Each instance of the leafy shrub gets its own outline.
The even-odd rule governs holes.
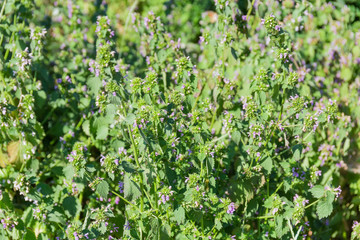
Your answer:
[[[355,1],[265,1],[177,1],[96,1],[74,0],[60,1],[2,0],[0,13],[1,77],[0,90],[0,193],[1,239],[299,239],[360,238],[359,212],[360,174],[358,163],[360,102],[359,65],[360,61],[359,4]]]

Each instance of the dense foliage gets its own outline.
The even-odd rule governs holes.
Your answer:
[[[313,239],[360,239],[360,167],[359,163],[360,133],[360,5],[357,0],[342,0],[330,2],[323,0],[244,1],[240,0],[107,0],[0,0],[0,239]]]

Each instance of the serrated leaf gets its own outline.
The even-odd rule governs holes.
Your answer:
[[[222,224],[220,220],[217,218],[215,220],[215,228],[219,230],[222,228]]]
[[[9,143],[7,147],[9,159],[9,163],[11,164],[16,163],[19,159],[20,145],[20,141],[15,141],[17,142],[13,142]]]
[[[125,121],[129,124],[131,125],[135,123],[134,122],[136,118],[136,116],[134,114],[130,113],[131,114],[127,114]]]
[[[37,239],[35,234],[32,230],[28,229],[26,229],[26,232],[23,239],[31,240],[35,240]]]
[[[235,131],[235,132],[231,134],[231,137],[233,141],[237,144],[239,144],[239,143],[241,139],[241,133],[239,131]]]
[[[66,214],[70,217],[75,217],[80,210],[81,206],[79,202],[79,200],[72,196],[69,196],[64,199],[62,204]]]
[[[206,154],[204,153],[198,153],[198,155],[197,156],[200,161],[202,161],[206,158]]]
[[[100,196],[101,197],[105,199],[106,199],[109,191],[109,186],[107,182],[103,180],[104,181],[102,181],[97,185],[96,190],[96,191]]]
[[[89,136],[90,136],[90,122],[89,120],[85,120],[82,125],[82,128],[85,134]]]
[[[271,195],[271,197],[267,198],[265,201],[263,206],[266,208],[271,208],[273,204],[274,199]]]
[[[264,105],[266,101],[266,93],[262,91],[261,91],[259,96],[260,98],[261,104]]]
[[[320,198],[324,196],[325,192],[324,186],[318,185],[315,186],[309,190],[315,198]]]
[[[180,206],[180,207],[175,210],[174,213],[175,219],[179,225],[180,224],[181,224],[185,222],[185,212],[184,208]]]
[[[66,221],[65,220],[62,214],[56,211],[49,213],[47,217],[48,220],[52,222],[63,224],[65,224]]]
[[[109,123],[109,119],[104,117],[98,117],[92,122],[91,127],[90,129],[92,134],[94,137],[95,138],[99,140],[103,140],[107,137],[109,129],[108,125]]]
[[[110,95],[109,98],[110,103],[117,105],[121,105],[121,98],[117,96]]]
[[[101,140],[107,139],[106,138],[108,135],[109,129],[108,125],[101,125],[97,128],[96,133],[96,139]]]
[[[64,169],[63,167],[63,172],[65,176],[65,177],[67,180],[71,180],[74,177],[75,171],[74,167],[71,165],[67,165]]]
[[[342,67],[341,73],[341,77],[346,81],[347,81],[351,80],[352,76],[352,70],[350,68],[344,67],[343,69]]]
[[[140,188],[135,182],[131,180],[128,174],[126,174],[124,178],[124,197],[130,200],[132,200],[136,199],[141,196],[141,192]]]
[[[262,167],[266,170],[268,174],[271,173],[271,172],[273,165],[272,159],[269,157],[267,157],[261,164]]]
[[[87,85],[88,85],[90,89],[90,93],[97,94],[100,89],[102,85],[102,83],[100,79],[101,78],[95,77],[89,79]]]
[[[329,216],[332,212],[333,208],[332,202],[329,202],[326,198],[321,200],[320,200],[318,204],[317,203],[317,208],[316,210],[317,214],[319,217],[319,219],[325,218]]]
[[[213,170],[215,165],[215,163],[214,158],[210,157],[211,158],[207,158],[207,160],[208,168],[209,172]]]
[[[121,164],[125,171],[129,173],[134,173],[136,170],[135,166],[130,163],[126,161],[122,161]]]
[[[296,145],[292,147],[293,154],[294,160],[299,160],[301,158],[302,146],[301,144],[296,144]]]
[[[89,164],[87,165],[86,166],[86,170],[91,173],[96,171],[96,169],[93,164]]]
[[[275,228],[276,236],[280,238],[284,235],[283,221],[283,217],[281,216],[276,216],[275,221],[276,221]]]

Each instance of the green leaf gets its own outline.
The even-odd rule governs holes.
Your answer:
[[[135,118],[136,120],[136,116],[133,114],[131,113],[127,115],[125,121],[129,124],[131,125],[134,124]]]
[[[201,134],[195,134],[194,137],[195,141],[200,144],[203,144],[204,142],[202,136],[201,138]]]
[[[271,208],[273,204],[274,199],[272,195],[271,197],[267,198],[265,201],[263,206],[266,208]]]
[[[75,172],[75,170],[73,166],[69,164],[70,165],[67,165],[64,169],[63,167],[63,172],[65,176],[65,177],[67,180],[71,180],[74,176]]]
[[[69,196],[64,199],[62,204],[66,214],[67,215],[70,217],[75,217],[78,212],[80,211],[81,206],[79,200],[72,196]]]
[[[198,153],[198,155],[197,156],[200,161],[202,161],[206,158],[206,154],[204,153]]]
[[[300,144],[296,144],[296,145],[292,147],[293,154],[294,160],[300,160],[301,156],[302,149],[302,145]]]
[[[97,185],[96,190],[96,191],[100,196],[101,197],[105,199],[106,199],[109,191],[109,186],[107,182],[103,180],[104,181],[102,181]]]
[[[350,146],[350,140],[348,137],[345,141],[343,150],[345,154],[346,153],[347,153],[348,150]]]
[[[35,240],[37,239],[35,234],[32,230],[28,229],[26,229],[26,234],[22,237],[24,237],[23,239],[31,240]]]
[[[325,200],[320,200],[320,201],[317,206],[317,213],[320,219],[327,217],[330,215],[333,209],[333,208],[332,204]]]
[[[233,141],[237,144],[239,144],[239,143],[241,139],[241,133],[239,131],[235,131],[235,132],[231,134],[231,137]]]
[[[260,94],[259,98],[260,97],[261,104],[264,105],[265,105],[266,99],[266,93],[262,91],[261,90]]]
[[[140,188],[135,182],[131,180],[128,174],[125,174],[124,181],[124,197],[130,200],[132,200],[136,199],[141,196],[141,192]]]
[[[275,221],[276,221],[275,228],[276,235],[279,239],[280,238],[284,235],[283,222],[283,217],[281,216],[276,216]]]
[[[90,93],[97,94],[100,89],[102,85],[102,83],[100,79],[101,78],[95,77],[89,79],[87,85],[88,85],[90,89]]]
[[[111,103],[117,105],[121,105],[121,98],[117,96],[113,96],[112,93],[109,97],[110,104]]]
[[[214,158],[210,157],[208,159],[207,157],[208,171],[210,172],[214,169],[215,163]]]
[[[89,120],[85,120],[82,125],[82,128],[84,132],[87,136],[90,136],[90,122]]]
[[[45,91],[41,90],[39,91],[35,91],[34,94],[36,107],[39,109],[43,108],[46,103],[47,97]]]
[[[135,166],[132,164],[126,161],[122,161],[121,164],[125,171],[129,173],[134,173],[136,170]]]
[[[158,53],[157,55],[158,57],[159,62],[164,62],[166,59],[167,55],[167,51],[163,49],[161,49]]]
[[[317,205],[317,209],[316,210],[317,214],[319,217],[319,219],[325,218],[329,216],[332,213],[333,209],[333,202],[335,197],[334,194],[328,191],[326,194],[326,196],[323,200],[322,198]]]
[[[95,138],[99,140],[103,140],[107,137],[109,129],[108,127],[109,121],[109,119],[104,117],[97,117],[93,122],[90,129],[92,134]]]
[[[107,139],[106,138],[108,135],[109,130],[108,125],[101,125],[97,128],[96,135],[96,139],[101,140]]]
[[[218,230],[222,229],[222,225],[221,221],[217,218],[215,220],[215,228]]]
[[[315,198],[320,198],[324,196],[325,192],[324,186],[318,185],[315,186],[309,190]]]
[[[185,222],[185,212],[184,208],[180,206],[180,207],[175,210],[174,213],[175,219],[179,225],[180,224],[181,224]]]
[[[236,51],[232,46],[231,49],[231,53],[235,60],[238,60],[238,56]]]
[[[47,217],[48,220],[52,222],[63,224],[67,223],[66,222],[62,214],[56,211],[49,213]]]
[[[262,167],[266,170],[268,174],[270,174],[273,166],[273,163],[271,157],[267,157],[261,164]]]
[[[86,170],[91,173],[96,171],[96,169],[93,164],[89,164],[87,165],[86,166]]]
[[[346,68],[342,68],[341,72],[341,76],[345,81],[349,81],[352,77],[352,70],[350,68],[344,67]]]
[[[164,224],[166,225],[161,226],[160,239],[164,240],[171,239],[170,237],[171,233],[171,228],[168,224]]]
[[[25,226],[29,227],[32,223],[33,217],[33,211],[32,207],[28,207],[23,213],[21,218],[22,220],[25,224]]]

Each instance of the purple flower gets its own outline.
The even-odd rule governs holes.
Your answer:
[[[127,230],[130,230],[131,226],[130,228],[130,223],[128,220],[127,222],[124,226],[126,231]]]
[[[340,186],[338,186],[338,187],[334,189],[334,192],[336,196],[336,199],[339,197],[342,191]]]
[[[124,190],[124,183],[120,181],[118,183],[120,193],[123,193],[124,192],[123,188]]]
[[[294,166],[292,169],[293,176],[297,178],[299,177],[299,174],[296,172]]]
[[[235,211],[235,204],[232,202],[231,202],[228,207],[227,213],[229,214],[233,214]]]

